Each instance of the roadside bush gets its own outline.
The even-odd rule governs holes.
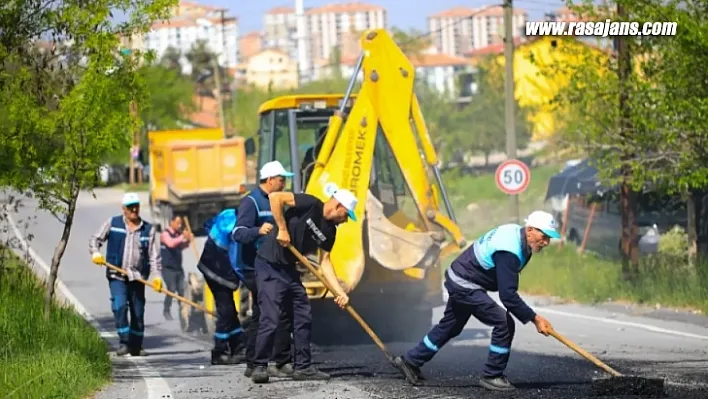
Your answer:
[[[678,260],[686,261],[689,247],[688,236],[684,229],[679,226],[674,226],[672,229],[661,235],[658,248],[659,254]]]

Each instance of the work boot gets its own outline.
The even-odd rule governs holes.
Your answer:
[[[218,353],[212,352],[211,363],[213,365],[232,365],[241,363],[243,360],[243,358],[237,355],[230,355],[226,353]]]
[[[247,366],[244,372],[244,376],[247,378],[251,378],[251,377],[253,373],[255,368],[251,365]]]
[[[260,384],[269,382],[269,375],[268,375],[266,367],[261,366],[257,366],[254,370],[251,376],[252,382]]]
[[[130,351],[127,345],[122,345],[122,343],[116,351],[116,355],[119,356],[124,356],[130,353]]]
[[[420,368],[411,364],[405,360],[403,356],[399,356],[394,359],[394,364],[403,374],[407,381],[416,386],[421,380],[426,380]]]
[[[479,383],[483,387],[490,390],[505,391],[514,390],[515,388],[507,379],[505,376],[496,376],[494,377],[484,377],[480,378]]]
[[[287,378],[292,377],[294,370],[292,364],[286,363],[285,365],[279,366],[272,364],[267,367],[267,372],[270,377],[277,378]]]
[[[330,379],[330,374],[322,372],[318,370],[315,367],[311,366],[306,369],[302,370],[294,370],[291,376],[293,380],[303,381],[304,380],[321,380],[325,381]]]
[[[142,357],[147,356],[147,352],[142,348],[131,348],[130,351],[131,356],[136,357]]]

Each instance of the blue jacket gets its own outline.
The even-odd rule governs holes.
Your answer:
[[[506,308],[520,321],[524,324],[534,319],[535,313],[521,298],[518,294],[519,275],[530,259],[532,254],[527,244],[523,227],[517,224],[505,224],[492,229],[485,233],[461,254],[451,265],[446,277],[457,286],[466,289],[480,289],[488,291],[498,291],[500,299]]]
[[[266,222],[274,224],[268,196],[261,188],[256,188],[245,198],[241,201],[238,211],[238,219],[235,227],[232,233],[232,237],[234,241],[240,244],[239,255],[239,264],[241,269],[245,271],[253,271],[257,250],[265,237],[259,234],[260,227]]]
[[[122,216],[116,216],[111,219],[111,224],[107,240],[106,261],[111,264],[118,267],[122,267],[122,262],[124,253],[126,236],[127,232],[125,223]],[[142,265],[141,274],[145,280],[148,278],[150,273],[149,259],[149,255],[148,251],[150,238],[149,239],[150,231],[152,227],[150,223],[143,221],[140,233],[140,244]],[[118,273],[107,268],[106,275],[108,278],[123,279],[124,277]]]

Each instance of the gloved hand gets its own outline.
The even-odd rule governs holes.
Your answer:
[[[96,252],[92,254],[92,262],[98,265],[104,265],[106,262],[106,260],[104,256],[99,252]]]
[[[161,278],[159,277],[157,277],[152,280],[152,287],[157,293],[161,292],[163,286],[163,282]]]

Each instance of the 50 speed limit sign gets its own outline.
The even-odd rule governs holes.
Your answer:
[[[507,160],[500,164],[496,170],[495,176],[495,180],[498,188],[503,192],[510,195],[518,194],[526,190],[530,182],[531,176],[530,170],[526,164],[521,161],[512,158],[511,160]]]

